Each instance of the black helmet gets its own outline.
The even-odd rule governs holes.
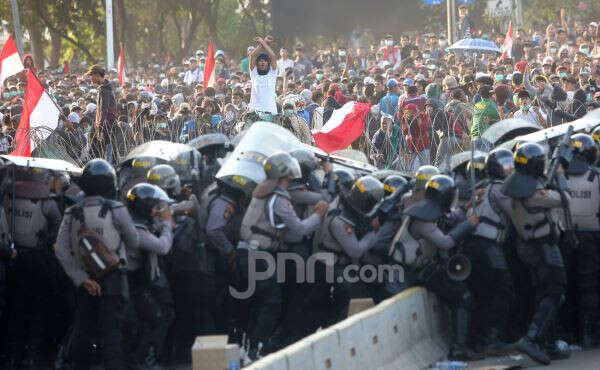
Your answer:
[[[440,174],[440,170],[437,167],[429,165],[425,165],[418,168],[415,175],[413,186],[414,190],[418,191],[419,190],[423,190],[425,187],[425,185],[429,179],[434,176]]]
[[[374,207],[384,196],[384,188],[382,182],[371,176],[364,176],[355,181],[350,191],[349,200],[348,198],[349,204],[354,210],[356,212],[363,216],[371,212]]]
[[[595,144],[600,144],[600,126],[598,126],[592,131],[591,135],[594,140],[597,143]]]
[[[450,177],[446,175],[435,175],[425,184],[425,198],[430,200],[439,205],[444,212],[449,212],[452,204],[457,194],[457,189],[454,180]]]
[[[475,181],[479,181],[485,178],[485,165],[486,159],[485,155],[479,154],[474,155],[473,159],[468,161],[466,168],[466,172],[469,179],[471,175],[471,167],[473,168],[475,179]]]
[[[196,168],[201,171],[202,163],[202,156],[198,150],[193,150],[179,153],[174,160],[170,162],[171,165],[182,182],[188,181],[192,181],[192,171]]]
[[[293,179],[298,179],[302,177],[300,166],[297,160],[288,153],[284,152],[276,152],[267,158],[263,166],[268,179],[280,179],[284,177],[289,177]]]
[[[34,167],[16,167],[15,176],[17,181],[27,181],[44,183],[48,183],[50,179],[50,172],[45,169]]]
[[[487,176],[491,179],[497,179],[502,180],[506,178],[514,168],[513,153],[509,150],[505,148],[498,148],[491,151],[488,155],[485,162],[485,169]]]
[[[546,155],[544,148],[540,145],[536,143],[524,143],[518,147],[516,152],[514,155],[514,163],[516,172],[530,176],[535,178],[539,178],[543,176],[545,167]]]
[[[161,189],[158,186],[146,183],[141,183],[134,186],[128,191],[126,199],[127,206],[132,215],[145,219],[150,220],[152,216],[152,209],[162,201],[167,202],[170,200],[166,193]]]
[[[309,175],[310,173],[318,168],[318,162],[316,157],[312,151],[305,149],[297,149],[290,152],[289,154],[299,162],[301,168],[302,176],[305,177]]]
[[[391,175],[386,177],[383,183],[384,188],[385,196],[391,195],[397,192],[405,193],[408,189],[409,186],[407,181],[404,177],[397,175]]]
[[[333,178],[336,185],[336,191],[338,195],[345,196],[349,194],[351,189],[354,184],[355,180],[356,180],[354,175],[351,171],[344,169],[337,169],[333,171]]]
[[[157,159],[154,157],[137,157],[139,158],[134,158],[131,162],[132,173],[137,177],[144,177],[145,179],[147,173],[151,168],[157,164]]]
[[[574,158],[578,157],[585,160],[589,166],[596,162],[597,149],[596,144],[591,136],[583,133],[579,133],[571,136],[571,145]]]
[[[87,196],[99,195],[103,197],[112,197],[116,194],[117,186],[117,178],[115,170],[105,159],[91,159],[84,167],[79,182],[81,188]]]
[[[170,197],[174,197],[178,195],[181,190],[180,180],[175,170],[171,165],[164,164],[153,166],[148,172],[147,175],[147,182],[151,184],[159,187],[168,193]]]

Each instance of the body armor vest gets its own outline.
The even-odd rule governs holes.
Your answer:
[[[252,246],[264,250],[272,252],[277,252],[281,245],[281,240],[282,234],[285,224],[277,224],[273,208],[277,197],[286,195],[276,191],[263,198],[259,198],[253,197],[245,213],[241,224],[240,233],[240,239],[246,241]]]
[[[48,230],[48,222],[43,212],[42,205],[44,200],[40,199],[36,199],[16,198],[14,206],[14,229],[13,239],[16,246],[23,248],[40,248],[44,247],[42,237]],[[13,219],[10,205],[7,209],[7,217],[9,225],[11,227]]]
[[[313,239],[313,249],[314,253],[333,253],[334,257],[334,264],[348,264],[350,261],[344,253],[342,246],[334,237],[331,230],[332,222],[337,218],[339,218],[350,226],[354,228],[355,224],[350,220],[341,215],[342,211],[339,207],[339,196],[335,200],[330,203],[326,217],[317,231]],[[326,260],[327,265],[330,260]]]
[[[78,216],[78,212],[83,212],[86,226],[99,234],[109,250],[117,252],[120,258],[124,257],[124,253],[118,251],[121,246],[122,240],[121,236],[114,223],[113,215],[111,209],[124,206],[119,203],[104,199],[99,198],[97,199],[85,199],[80,202],[66,211],[67,214],[71,214],[72,218],[71,230],[75,231],[79,230],[82,222],[80,217]],[[71,232],[71,241],[72,245],[78,245],[78,237],[77,232]]]
[[[506,238],[507,225],[507,221],[504,215],[500,210],[493,196],[493,192],[501,187],[502,183],[501,181],[496,180],[489,183],[485,189],[482,202],[476,205],[474,212],[474,214],[478,215],[480,221],[472,235],[481,237],[495,242],[499,245],[503,244]]]
[[[513,198],[511,201],[513,211],[515,228],[521,239],[525,241],[547,237],[553,233],[552,215],[549,209],[541,208],[529,208],[524,203],[525,201]]]
[[[420,268],[424,266],[436,256],[437,252],[437,247],[424,240],[418,240],[414,238],[410,231],[413,220],[411,216],[406,216],[403,220],[400,228],[396,234],[392,242],[391,258],[394,262],[415,268]]]
[[[590,170],[586,173],[579,176],[570,175],[567,181],[571,197],[569,204],[573,226],[576,231],[591,232],[600,230],[600,225],[598,217],[600,209],[600,187],[599,174],[594,170]]]

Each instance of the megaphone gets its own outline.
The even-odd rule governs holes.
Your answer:
[[[455,281],[464,281],[470,276],[471,272],[471,263],[469,259],[465,255],[459,254],[455,254],[448,259],[446,267],[447,272],[450,278]]]

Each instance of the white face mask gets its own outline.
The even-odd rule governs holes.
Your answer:
[[[570,101],[571,100],[575,97],[574,96],[575,91],[567,91],[567,97]]]
[[[385,41],[386,45],[387,46],[393,46],[393,40],[387,40]]]

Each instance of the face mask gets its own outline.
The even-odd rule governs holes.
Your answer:
[[[567,98],[572,100],[574,97],[574,95],[575,91],[568,91],[567,94]]]
[[[230,111],[226,112],[225,116],[225,120],[229,122],[233,121],[233,120],[235,117],[235,113]]]
[[[587,48],[582,48],[581,51],[582,52],[587,55],[589,54],[589,49]]]
[[[495,80],[498,82],[503,81],[504,79],[504,75],[502,74],[496,74],[495,76]]]
[[[322,80],[324,76],[322,75],[324,74],[316,74],[316,78],[318,81]]]
[[[159,129],[163,129],[167,128],[167,123],[165,122],[159,122],[158,124],[157,122],[157,126]]]
[[[294,110],[292,109],[285,109],[284,112],[284,116],[288,116],[288,117],[293,115],[294,114]]]
[[[559,72],[559,73],[560,78],[564,78],[567,77],[567,73],[565,72]]]
[[[10,93],[8,92],[3,92],[2,95],[4,99],[9,99],[10,97]]]
[[[438,43],[439,46],[442,47],[446,47],[447,44],[445,40],[439,40]]]
[[[345,57],[346,55],[346,51],[339,51],[339,53],[338,53],[340,57]]]
[[[10,91],[9,94],[10,97],[13,97],[18,95],[18,92],[16,91]]]
[[[550,52],[554,54],[555,53],[557,52],[557,48],[550,48]]]
[[[204,63],[200,63],[199,65],[200,69],[204,69],[205,64]]]
[[[385,42],[386,46],[393,46],[393,40],[386,40]]]
[[[530,110],[531,106],[532,105],[527,104],[529,105],[523,105],[521,108],[522,111],[524,112],[528,112]]]

